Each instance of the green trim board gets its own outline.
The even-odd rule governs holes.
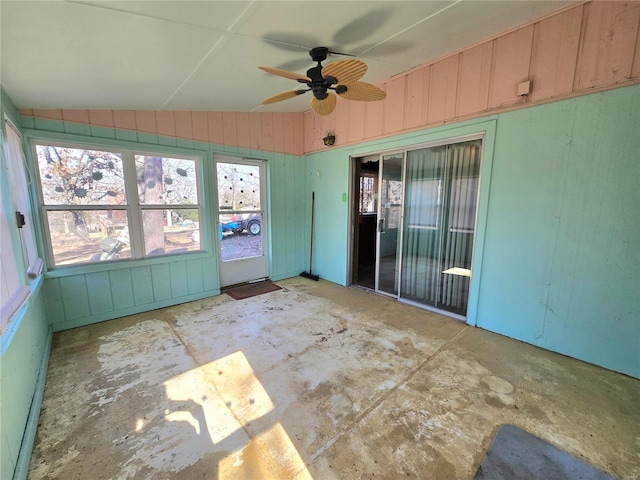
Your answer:
[[[42,356],[33,398],[30,407],[25,429],[19,452],[13,477],[13,480],[26,480],[28,473],[29,466],[37,431],[39,419],[44,393],[53,335],[53,331],[50,328],[49,331]]]
[[[44,282],[44,277],[41,275],[35,279],[31,280],[29,285],[30,291],[30,295],[27,300],[17,312],[6,330],[0,338],[0,354],[4,354],[8,348],[17,332],[19,331],[22,320],[25,316],[42,291]]]

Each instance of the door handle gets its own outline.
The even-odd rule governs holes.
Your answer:
[[[380,233],[384,233],[384,218],[382,218],[378,220],[378,232]]]

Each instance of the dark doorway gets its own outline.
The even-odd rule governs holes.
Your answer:
[[[355,226],[354,231],[354,246],[352,272],[352,283],[369,288],[375,289],[376,245],[376,237],[378,198],[379,154],[355,159],[354,190],[355,194],[354,211]]]

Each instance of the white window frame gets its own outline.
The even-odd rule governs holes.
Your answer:
[[[38,257],[36,245],[34,223],[29,193],[28,169],[25,160],[20,130],[5,115],[2,139],[2,146],[7,179],[3,186],[7,189],[0,204],[2,219],[2,262],[0,286],[3,291],[0,312],[0,334],[5,334],[12,320],[28,299],[31,292],[28,280],[37,278],[42,268],[42,262]],[[24,225],[18,227],[17,212],[24,216]]]
[[[108,146],[98,144],[70,142],[62,140],[41,139],[35,138],[31,140],[31,149],[34,166],[43,237],[43,241],[46,251],[49,269],[53,270],[100,265],[113,262],[107,261],[98,263],[86,262],[81,262],[59,265],[55,264],[47,213],[53,211],[94,210],[119,210],[126,211],[131,251],[131,258],[117,259],[118,263],[137,260],[161,258],[180,255],[199,254],[206,250],[201,238],[199,249],[187,252],[172,252],[156,255],[149,255],[145,254],[142,214],[143,210],[154,209],[170,210],[179,208],[186,209],[193,209],[198,211],[198,218],[201,225],[206,222],[203,210],[203,184],[202,157],[197,154],[190,154],[140,148]],[[79,205],[45,205],[38,163],[37,146],[45,146],[91,150],[114,153],[122,156],[126,203],[121,205],[105,205],[101,204]],[[159,205],[141,204],[139,199],[135,161],[135,155],[188,160],[193,161],[196,178],[197,204],[184,205],[164,204]]]

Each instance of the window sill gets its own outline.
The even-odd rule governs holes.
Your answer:
[[[10,317],[6,330],[0,333],[0,352],[3,356],[15,334],[18,330],[27,311],[31,303],[31,300],[37,296],[43,284],[43,275],[39,275],[37,278],[30,281],[29,285],[22,288],[22,290],[27,289],[26,297],[21,302]]]

